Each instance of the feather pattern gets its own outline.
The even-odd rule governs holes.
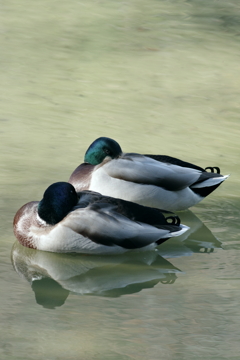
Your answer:
[[[51,185],[45,192],[43,198],[40,202],[32,202],[25,205],[16,213],[14,220],[14,231],[15,235],[21,244],[25,246],[40,250],[56,252],[76,252],[98,254],[122,253],[128,250],[144,248],[148,250],[154,248],[171,237],[183,234],[189,228],[181,224],[179,218],[175,216],[165,216],[161,210],[149,208],[123,200],[103,196],[95,192],[85,191],[77,194],[73,186],[69,183],[59,182]],[[47,211],[48,207],[50,209],[48,214]],[[52,219],[56,219],[54,224]],[[48,219],[52,220],[50,224]],[[62,218],[59,220],[60,214]],[[46,216],[45,220],[42,216]]]
[[[114,140],[102,137],[94,141],[88,149],[85,155],[85,162],[78,167],[72,174],[69,181],[75,187],[77,191],[84,190],[88,190],[100,192],[101,194],[135,202],[147,206],[166,209],[172,211],[184,210],[195,205],[217,188],[229,175],[221,176],[219,167],[208,167],[211,172],[205,170],[199,166],[181,160],[173,157],[162,155],[144,155],[133,153],[124,153]]]

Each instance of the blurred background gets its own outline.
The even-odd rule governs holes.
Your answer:
[[[0,178],[1,200],[0,281],[1,297],[0,301],[1,315],[0,353],[1,359],[110,359],[239,359],[240,318],[239,305],[240,288],[239,277],[239,226],[240,52],[240,4],[238,0],[196,0],[80,1],[44,0],[40,2],[8,0],[0,3],[0,93],[1,169]],[[66,304],[45,307],[35,299],[32,282],[46,277],[58,282],[59,278],[51,273],[44,257],[36,260],[37,254],[21,254],[20,266],[11,250],[15,240],[12,231],[12,220],[18,208],[28,201],[41,199],[46,187],[56,181],[67,181],[73,170],[83,161],[84,153],[91,142],[101,136],[111,137],[119,142],[123,151],[169,155],[203,166],[219,166],[222,174],[231,174],[230,178],[205,200],[190,210],[195,214],[183,215],[194,230],[188,239],[176,240],[159,248],[158,258],[169,260],[171,265],[151,259],[116,260],[123,272],[119,278],[114,271],[114,265],[107,273],[113,274],[107,290],[113,289],[114,279],[124,278],[115,285],[129,290],[111,297],[89,285],[81,292],[83,279],[75,288],[61,284],[62,289],[68,289]],[[146,264],[165,269],[163,273],[177,276],[177,280],[163,282],[162,272],[147,279],[156,282],[134,289],[132,283],[142,283],[134,266],[137,260],[144,275],[150,271]],[[74,262],[74,273],[65,277],[79,276],[79,272],[99,266],[97,260],[91,259],[91,266],[79,265],[84,259]],[[57,266],[63,261],[61,257],[48,262]],[[61,268],[61,282],[68,270]],[[44,296],[45,284],[39,292]],[[96,294],[89,298],[86,293]],[[101,260],[105,265],[110,260]]]

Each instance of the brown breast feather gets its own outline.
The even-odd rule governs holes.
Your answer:
[[[70,177],[69,181],[68,182],[72,184],[75,188],[77,192],[84,190],[88,190],[90,186],[91,179],[91,175],[95,166],[87,163],[83,163],[76,168]]]
[[[40,228],[45,226],[37,219],[37,206],[39,202],[37,201],[32,201],[22,206],[17,212],[14,218],[13,223],[13,227],[14,233],[19,242],[24,246],[35,249],[37,248],[33,237],[30,233],[30,228],[35,226],[36,228]]]

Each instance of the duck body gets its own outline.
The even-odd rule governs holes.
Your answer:
[[[136,249],[144,249],[149,250],[154,248],[171,237],[178,236],[184,233],[189,227],[181,224],[178,217],[171,216],[165,217],[161,211],[118,199],[103,196],[95,192],[85,191],[77,194],[73,186],[69,183],[59,182],[51,185],[45,192],[42,200],[28,203],[19,209],[14,218],[13,224],[15,236],[22,245],[31,248],[45,251],[58,252],[75,252],[91,254],[117,254]]]
[[[172,211],[184,210],[198,203],[218,187],[228,176],[221,175],[218,167],[210,168],[211,172],[198,166],[173,157],[162,155],[144,155],[133,153],[123,153],[119,145],[114,140],[107,138],[99,138],[92,143],[85,154],[85,162],[77,167],[70,177],[69,182],[75,187],[77,191],[86,190],[97,191],[104,195],[115,197],[134,202],[146,206],[160,208]]]

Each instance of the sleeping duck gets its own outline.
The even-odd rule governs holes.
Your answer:
[[[15,215],[13,223],[15,236],[22,245],[31,248],[45,251],[58,252],[75,252],[93,254],[119,254],[129,250],[142,248],[148,250],[156,247],[171,237],[179,236],[188,230],[187,226],[180,224],[180,218],[170,215],[165,217],[159,209],[149,208],[123,200],[107,197],[95,192],[84,191],[77,194],[73,186],[65,182],[58,182],[49,186],[45,192],[41,201],[32,201],[21,207]]]
[[[208,167],[204,169],[198,166],[178,159],[173,157],[162,155],[143,155],[135,153],[123,153],[121,147],[115,140],[105,137],[100,137],[90,145],[85,154],[84,163],[78,166],[70,177],[69,182],[75,187],[76,191],[87,190],[97,191],[104,195],[110,196],[138,203],[142,205],[174,211],[184,210],[198,203],[218,187],[229,175],[224,176],[220,174],[220,169],[217,167]]]

